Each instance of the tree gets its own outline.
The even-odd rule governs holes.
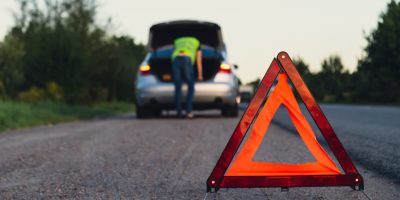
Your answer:
[[[293,62],[296,67],[296,68],[299,73],[303,78],[308,77],[312,74],[311,73],[309,69],[309,64],[307,64],[301,57],[297,57],[293,59]]]
[[[22,62],[21,60],[25,53],[23,45],[19,39],[15,37],[11,34],[7,34],[3,42],[0,42],[0,98],[12,98],[16,96],[16,91],[20,88],[22,83],[23,83],[24,77],[22,66]]]
[[[11,34],[16,41],[21,42],[22,52],[29,52],[20,55],[20,59],[13,59],[12,64],[6,66],[18,65],[24,78],[23,83],[17,88],[12,89],[16,93],[34,88],[44,89],[51,83],[60,87],[66,102],[71,103],[89,103],[108,100],[134,100],[133,84],[137,66],[145,54],[145,47],[140,44],[136,44],[133,39],[128,36],[122,36],[118,37],[107,34],[107,27],[100,26],[95,22],[97,5],[95,0],[71,0],[45,1],[45,7],[39,7],[36,0],[17,0],[20,4],[20,11],[14,14],[16,21]],[[3,84],[4,80],[0,77],[1,85],[11,85],[8,83]],[[20,47],[15,44],[15,48]]]
[[[301,76],[303,80],[310,90],[314,97],[318,100],[322,100],[322,99],[324,95],[324,90],[322,86],[321,88],[321,83],[320,76],[317,75],[319,74],[314,74],[310,72],[309,67],[310,69],[309,64],[304,61],[301,57],[297,57],[293,59],[293,62],[296,68]]]
[[[328,59],[323,60],[322,65],[321,63],[322,71],[320,72],[328,74],[338,75],[342,72],[344,68],[340,58],[338,55],[332,55],[327,58]]]
[[[323,91],[323,100],[332,102],[343,101],[345,96],[344,93],[345,93],[348,76],[350,75],[349,72],[344,70],[344,67],[340,58],[338,55],[331,55],[326,60],[325,58],[321,64],[322,69],[320,73],[318,73],[317,77],[319,84],[320,90]]]
[[[400,102],[400,82],[399,80],[400,74],[400,5],[393,0],[388,3],[386,12],[381,14],[377,27],[366,39],[368,44],[365,49],[365,56],[359,60],[357,71],[357,94],[358,100],[363,101],[375,102],[379,103]]]

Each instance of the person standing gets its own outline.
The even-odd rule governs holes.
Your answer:
[[[200,44],[199,40],[194,37],[179,37],[174,42],[174,50],[172,56],[172,77],[174,82],[175,90],[175,104],[177,112],[178,117],[182,117],[182,105],[181,101],[182,97],[182,93],[181,89],[182,85],[182,74],[188,86],[187,92],[186,103],[186,118],[193,118],[192,108],[192,104],[194,93],[195,76],[194,69],[194,64],[196,60],[198,74],[197,79],[201,81],[203,80],[202,65],[202,56],[200,48]]]

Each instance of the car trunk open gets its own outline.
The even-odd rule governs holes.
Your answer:
[[[154,25],[150,28],[148,47],[151,51],[157,50],[158,48],[173,44],[175,39],[181,37],[186,36],[190,36],[195,37],[199,40],[202,45],[206,45],[211,47],[217,50],[224,50],[225,48],[222,37],[221,32],[221,28],[216,24],[208,22],[193,21],[187,20],[180,21],[176,21],[172,22],[161,23]]]
[[[155,58],[150,60],[151,72],[152,74],[156,75],[159,80],[163,82],[172,82],[172,62],[170,58]],[[213,79],[217,72],[218,74],[220,63],[221,65],[221,61],[219,58],[215,57],[206,57],[202,59],[203,69],[203,80],[208,80]],[[195,76],[196,78],[198,73],[197,70],[196,62],[193,67],[195,71]]]
[[[184,20],[177,21],[161,23],[154,25],[150,28],[150,32],[148,46],[149,49],[152,53],[152,57],[149,61],[149,65],[151,66],[151,73],[157,76],[160,81],[167,82],[172,82],[172,64],[171,57],[173,49],[173,44],[176,38],[187,36],[196,37],[200,42],[203,55],[202,61],[203,65],[203,79],[208,80],[212,79],[218,73],[220,65],[223,59],[222,54],[225,50],[225,45],[224,45],[221,33],[221,29],[218,24],[207,22]],[[195,75],[197,78],[197,67],[194,63]]]

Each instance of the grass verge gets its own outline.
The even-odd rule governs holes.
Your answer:
[[[0,101],[0,131],[35,126],[39,125],[56,123],[84,119],[88,119],[96,117],[107,117],[123,113],[134,111],[134,104],[132,103],[119,102],[105,103],[101,103],[90,106],[74,105],[70,105],[59,103],[49,102],[31,103],[27,103],[7,101]]]

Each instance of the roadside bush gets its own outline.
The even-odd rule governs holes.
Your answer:
[[[5,99],[6,97],[6,93],[4,85],[2,81],[0,79],[0,99]]]
[[[30,102],[47,101],[60,102],[64,101],[64,94],[63,90],[56,82],[52,81],[48,83],[47,83],[45,88],[41,88],[34,86],[25,91],[19,93],[18,98],[21,101],[26,102]]]
[[[35,86],[32,87],[26,91],[20,92],[18,95],[18,99],[24,102],[36,102],[44,100],[46,100],[46,93],[44,89],[39,88]]]
[[[94,89],[92,93],[94,94],[92,95],[96,100],[100,102],[104,102],[108,100],[109,94],[109,92],[107,88],[98,88]]]
[[[53,101],[63,101],[64,99],[64,93],[61,87],[55,82],[50,82],[46,84],[46,94],[48,98],[49,99]]]

